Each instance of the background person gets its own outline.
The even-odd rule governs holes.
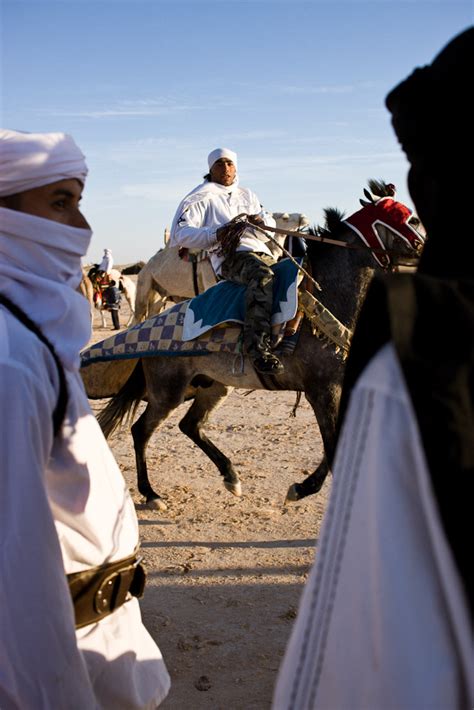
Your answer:
[[[449,202],[455,176],[469,174],[472,151],[472,125],[469,90],[474,54],[474,29],[470,29],[451,41],[429,66],[417,70],[388,95],[386,102],[392,116],[394,129],[411,165],[408,177],[409,190],[429,237],[416,275],[398,274],[374,281],[361,312],[348,361],[341,405],[343,424],[333,467],[333,487],[314,566],[307,583],[276,686],[273,706],[275,710],[417,708],[467,709],[474,706],[472,626],[473,590],[469,536],[474,465],[474,290],[470,229],[458,229]],[[469,204],[472,187],[468,180],[455,182],[458,204]]]
[[[113,267],[114,262],[112,252],[110,249],[106,248],[105,247],[103,256],[101,261],[96,270],[105,274],[109,274]]]
[[[0,134],[0,431],[2,493],[0,497],[0,551],[2,563],[0,578],[0,708],[13,708],[108,708],[144,709],[157,707],[167,694],[170,683],[161,653],[143,625],[137,598],[143,579],[136,553],[139,537],[135,510],[124,480],[89,405],[78,370],[80,349],[89,342],[91,323],[88,303],[76,290],[82,276],[81,258],[87,251],[92,233],[78,206],[87,172],[84,157],[70,136],[60,133],[23,133],[1,129]]]
[[[259,372],[279,374],[284,367],[272,352],[270,346],[273,291],[273,272],[270,266],[276,262],[262,235],[248,232],[242,237],[234,255],[226,260],[220,253],[220,229],[239,214],[247,214],[255,224],[261,223],[275,227],[276,223],[272,216],[263,209],[258,198],[251,190],[240,186],[237,174],[237,154],[226,148],[217,148],[208,155],[209,173],[204,177],[204,181],[186,196],[180,204],[173,220],[170,236],[170,245],[209,251],[211,263],[217,276],[246,286],[246,318],[244,326],[244,340],[247,351],[252,358],[254,366]]]
[[[106,308],[111,314],[114,330],[120,330],[119,314],[121,299],[121,294],[119,289],[116,284],[115,280],[111,279],[108,286],[104,291],[103,295]]]

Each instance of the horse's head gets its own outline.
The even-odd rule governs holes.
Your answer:
[[[303,213],[273,212],[272,215],[275,220],[277,228],[290,231],[307,232],[310,226],[310,221],[307,216]],[[287,234],[276,234],[276,233],[272,235],[273,238],[266,244],[276,259],[283,257],[283,250],[279,247],[283,247],[287,238]]]
[[[99,269],[99,264],[94,264],[89,270],[87,274],[93,286],[95,291],[100,291],[106,274],[105,272]]]
[[[277,227],[293,231],[303,231],[309,227],[310,222],[307,216],[303,213],[273,212],[272,215],[275,220]]]
[[[87,272],[87,275],[90,279],[93,282],[97,280],[99,264],[93,264],[89,269]]]
[[[364,190],[365,200],[360,200],[362,208],[350,216],[344,219],[345,224],[353,230],[370,250],[378,263],[386,270],[394,270],[401,265],[416,266],[425,242],[425,234],[418,219],[407,206],[395,199],[396,189],[393,184],[372,180],[368,183],[371,191]]]

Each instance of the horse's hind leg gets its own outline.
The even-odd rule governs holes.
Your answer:
[[[164,420],[168,414],[168,412],[163,416],[159,416],[149,403],[145,410],[136,422],[132,425],[131,430],[134,443],[137,473],[137,483],[139,492],[145,497],[147,505],[151,508],[159,510],[166,510],[166,505],[152,487],[149,481],[146,459],[146,450],[149,440],[153,433]]]
[[[324,387],[320,384],[316,393],[311,389],[305,392],[305,396],[311,405],[315,414],[323,442],[325,452],[321,461],[315,471],[308,476],[300,483],[294,483],[289,489],[287,495],[287,501],[296,501],[308,496],[319,492],[330,470],[327,457],[332,457],[334,452],[336,425],[340,394],[340,388],[337,382]]]
[[[147,390],[149,402],[141,415],[131,428],[134,445],[136,461],[138,490],[145,497],[147,505],[153,508],[161,510],[166,509],[166,505],[152,487],[149,481],[146,459],[146,449],[151,436],[161,425],[172,411],[184,401],[184,395],[186,388],[183,380],[180,387],[177,379],[168,377],[164,375],[161,380],[161,387],[156,393],[147,381]],[[157,369],[158,379],[162,370]],[[144,369],[150,364],[145,362]]]
[[[241,496],[241,485],[238,475],[234,469],[232,463],[202,431],[202,427],[208,420],[210,413],[218,407],[233,389],[215,381],[213,383],[204,387],[198,387],[192,405],[179,424],[180,430],[190,438],[211,460],[219,470],[224,480],[224,487],[236,496]]]
[[[287,493],[286,500],[292,502],[300,500],[305,497],[319,492],[330,470],[325,455],[316,470],[300,483],[295,483],[291,485]]]

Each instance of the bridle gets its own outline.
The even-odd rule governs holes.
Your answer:
[[[272,238],[269,232],[302,238],[306,240],[315,241],[349,249],[368,251],[373,255],[378,254],[389,257],[389,262],[386,267],[381,266],[386,271],[391,271],[395,267],[391,261],[391,257],[406,257],[406,253],[392,249],[385,249],[373,247],[363,244],[353,244],[340,240],[324,236],[323,234],[316,235],[298,231],[284,229],[276,227],[272,227],[262,224],[255,225],[247,219],[247,215],[239,215],[235,219],[243,218],[243,221],[247,221],[249,225],[253,228],[264,231],[268,237],[278,245],[287,256],[292,256],[277,241]],[[414,248],[414,251],[419,255],[418,250]],[[400,261],[400,265],[404,262]]]

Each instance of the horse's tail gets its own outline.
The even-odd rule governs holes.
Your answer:
[[[131,375],[117,394],[112,397],[106,406],[99,414],[97,418],[105,437],[108,438],[123,421],[126,417],[128,422],[135,414],[138,407],[146,392],[146,384],[141,361],[139,360]]]

